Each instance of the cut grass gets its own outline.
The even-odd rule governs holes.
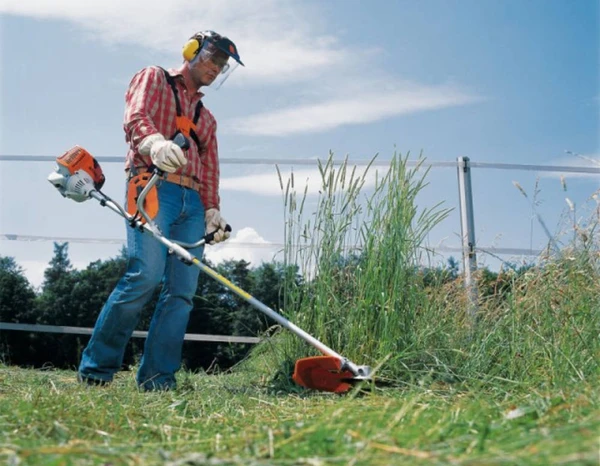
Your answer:
[[[286,240],[285,257],[287,265],[298,264],[307,279],[299,285],[295,279],[285,285],[284,310],[296,324],[352,361],[375,367],[384,362],[378,374],[394,380],[413,379],[428,374],[442,381],[484,380],[489,382],[505,379],[532,386],[560,387],[573,382],[585,382],[600,372],[600,252],[597,230],[598,204],[586,225],[586,240],[564,245],[560,251],[542,258],[524,274],[505,275],[506,290],[497,294],[481,293],[476,318],[468,313],[462,278],[438,283],[425,282],[428,255],[421,245],[428,232],[446,218],[448,211],[438,202],[428,209],[417,201],[426,184],[426,161],[420,156],[416,167],[409,168],[407,158],[395,153],[390,166],[371,188],[365,188],[369,167],[360,172],[344,163],[336,167],[331,156],[326,163],[320,163],[321,185],[314,207],[308,204],[307,192],[297,192],[292,178],[284,188]],[[296,338],[288,338],[277,348],[291,360],[306,356],[306,344]]]
[[[401,388],[355,392],[345,396],[311,393],[294,394],[272,393],[256,374],[241,372],[229,375],[180,374],[180,388],[173,392],[145,393],[137,391],[132,373],[121,373],[110,387],[87,387],[76,383],[74,373],[66,371],[38,371],[2,366],[0,401],[0,458],[9,464],[69,465],[240,464],[382,465],[401,464],[598,464],[599,383],[583,383],[564,390],[537,391],[520,387],[508,392],[496,385],[445,384],[438,382],[405,386]]]
[[[438,206],[418,210],[416,200],[426,173],[407,169],[406,159],[397,157],[364,206],[360,202],[365,177],[344,166],[336,171],[331,160],[319,166],[323,182],[314,215],[303,215],[307,195],[297,196],[292,180],[285,189],[286,227],[285,265],[299,265],[307,280],[300,286],[292,279],[284,292],[285,310],[296,324],[360,364],[383,365],[377,375],[395,383],[395,388],[354,391],[345,396],[307,392],[290,384],[291,361],[308,354],[307,345],[289,332],[279,333],[256,347],[249,358],[227,375],[179,373],[179,389],[163,393],[140,393],[132,373],[120,373],[110,387],[88,387],[77,384],[74,373],[63,371],[34,371],[0,366],[0,457],[9,464],[82,465],[308,464],[313,465],[470,464],[598,464],[600,372],[600,306],[600,245],[592,227],[584,244],[574,244],[513,279],[507,291],[481,300],[476,321],[467,317],[461,280],[424,285],[420,244],[428,231],[448,213]],[[360,253],[352,248],[359,242]]]

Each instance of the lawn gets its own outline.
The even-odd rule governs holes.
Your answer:
[[[255,374],[242,372],[226,375],[180,373],[180,387],[173,392],[145,393],[137,391],[132,372],[122,372],[109,387],[88,387],[77,384],[73,371],[31,370],[2,366],[0,370],[0,457],[6,464],[72,465],[187,465],[286,464],[327,465],[453,464],[557,464],[598,465],[598,437],[600,430],[599,383],[582,383],[567,390],[529,389],[508,382],[447,384],[424,379],[416,383],[383,388],[368,386],[343,395],[308,392],[273,392],[266,380]]]

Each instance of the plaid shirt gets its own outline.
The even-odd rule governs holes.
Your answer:
[[[145,137],[158,132],[168,139],[176,133],[176,105],[173,91],[167,82],[163,71],[158,67],[152,66],[141,70],[133,78],[125,97],[126,101],[124,120],[124,130],[130,147],[126,157],[125,168],[150,166],[152,162],[150,156],[143,156],[136,150]],[[219,184],[219,166],[216,133],[216,121],[212,113],[205,106],[201,112],[196,128],[197,135],[204,148],[200,153],[194,141],[190,138],[190,147],[186,153],[188,163],[174,173],[192,178],[201,183],[199,192],[205,209],[219,208],[220,201],[218,192]],[[175,77],[182,113],[192,119],[197,103],[203,96],[201,91],[189,96],[180,71],[169,69],[169,74]]]

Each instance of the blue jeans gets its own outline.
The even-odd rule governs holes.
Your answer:
[[[150,300],[156,287],[162,282],[163,288],[152,318],[144,348],[144,352],[137,375],[137,381],[141,388],[147,390],[176,388],[175,372],[180,368],[183,341],[198,281],[199,268],[184,264],[176,255],[169,255],[166,247],[150,234],[127,226],[127,245],[129,258],[126,272],[117,284],[100,313],[91,338],[83,353],[79,369],[79,377],[90,382],[110,382],[121,367],[126,346],[139,320],[143,306]],[[204,208],[198,192],[163,180],[158,185],[159,210],[154,220],[165,237],[189,243],[197,242],[204,234]],[[203,246],[190,250],[193,255],[200,258],[203,252]]]

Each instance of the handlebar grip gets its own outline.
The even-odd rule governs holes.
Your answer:
[[[187,150],[191,147],[189,141],[183,133],[180,132],[179,131],[173,139],[173,142],[179,146],[182,150]]]
[[[205,243],[209,243],[213,241],[214,240],[214,236],[217,232],[219,230],[215,230],[215,231],[208,234],[203,237]],[[228,223],[225,228],[225,232],[231,232],[232,230],[232,228]]]

